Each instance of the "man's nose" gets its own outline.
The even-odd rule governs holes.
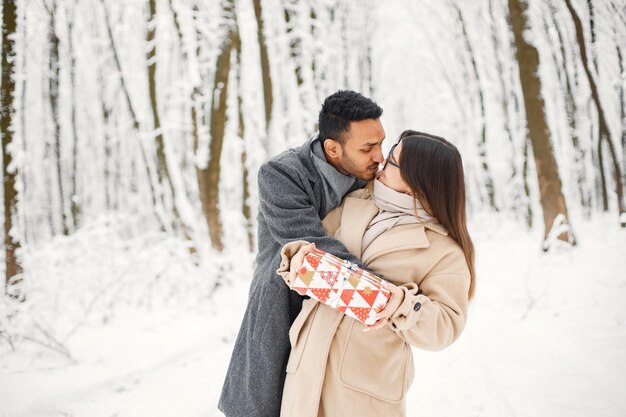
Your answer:
[[[378,150],[375,154],[373,160],[378,163],[380,164],[383,163],[385,159],[381,150]]]

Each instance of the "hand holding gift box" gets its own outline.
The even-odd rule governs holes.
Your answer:
[[[375,323],[377,319],[376,314],[384,309],[392,294],[387,288],[388,282],[350,262],[341,259],[320,249],[316,248],[304,256],[303,264],[298,270],[295,278],[291,283],[291,288],[302,295],[307,295],[367,325]]]

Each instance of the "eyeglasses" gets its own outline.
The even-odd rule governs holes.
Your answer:
[[[395,143],[392,147],[383,165],[382,170],[385,170],[388,164],[393,166],[399,169],[400,168],[398,164],[393,160],[393,153],[398,144],[399,143]]]

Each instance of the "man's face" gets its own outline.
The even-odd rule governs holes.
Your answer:
[[[350,123],[349,131],[345,133],[345,140],[341,148],[339,163],[339,171],[367,181],[374,179],[378,171],[379,165],[384,161],[384,157],[382,153],[382,143],[385,138],[385,132],[379,119],[368,119],[360,121],[354,121]]]

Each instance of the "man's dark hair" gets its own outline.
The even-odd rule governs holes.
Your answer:
[[[382,108],[370,99],[356,92],[349,90],[339,90],[326,98],[319,113],[319,135],[322,145],[326,139],[331,138],[342,144],[346,141],[344,134],[349,131],[350,126],[350,122],[371,119],[379,119],[383,112]]]

